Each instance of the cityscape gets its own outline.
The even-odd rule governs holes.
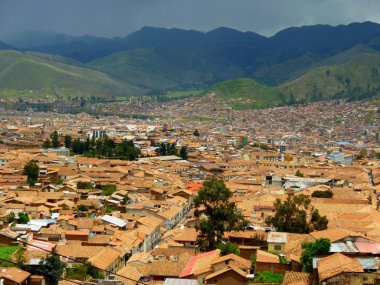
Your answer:
[[[257,22],[257,30],[265,36],[251,32],[239,32],[246,27],[237,25],[205,32],[192,21],[188,27],[178,19],[178,29],[158,18],[160,28],[146,27],[123,38],[119,34],[75,33],[67,22],[60,31],[51,19],[51,31],[32,32],[22,26],[22,33],[5,20],[9,28],[0,29],[0,284],[61,285],[128,284],[170,285],[321,284],[380,284],[380,74],[380,26],[368,11],[379,6],[377,1],[368,1],[362,8],[369,18],[335,19],[324,25],[317,23],[283,23],[288,29],[278,29],[268,36]],[[48,9],[77,7],[83,13],[83,7],[73,1],[48,6],[47,0],[39,0],[37,6]],[[117,8],[150,9],[128,0],[111,8],[117,18]],[[194,8],[157,0],[169,10],[172,4],[178,13],[193,13]],[[12,12],[26,3],[5,0],[0,6]],[[272,5],[258,0],[256,4],[240,2],[247,9],[254,9],[260,3],[270,10]],[[243,11],[224,0],[223,4],[251,20]],[[106,1],[96,0],[93,8],[101,13]],[[303,9],[323,8],[325,4],[308,3]],[[346,9],[355,9],[354,1],[348,1]],[[134,24],[148,26],[150,22],[136,20]],[[41,29],[36,18],[31,25],[35,29]],[[211,18],[205,24],[222,25]],[[334,1],[326,1],[334,9]],[[299,1],[289,1],[291,7]]]

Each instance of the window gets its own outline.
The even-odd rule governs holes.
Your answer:
[[[274,245],[274,250],[278,251],[282,249],[281,246],[282,245]]]

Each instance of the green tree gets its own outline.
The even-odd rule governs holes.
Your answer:
[[[198,129],[194,129],[196,130],[193,132],[193,135],[199,137],[200,135],[200,133]]]
[[[325,191],[321,191],[317,190],[312,193],[311,197],[322,198],[332,198],[333,196],[333,192],[329,190]]]
[[[72,144],[72,137],[68,135],[65,135],[64,140],[64,144],[66,148],[71,148]]]
[[[305,272],[312,272],[313,267],[312,264],[312,260],[315,255],[324,254],[325,254],[329,253],[331,244],[329,239],[323,238],[319,239],[318,239],[314,242],[310,242],[303,245],[304,251],[302,252],[301,259],[301,263]]]
[[[307,196],[303,194],[298,195],[289,195],[286,200],[282,201],[280,199],[276,199],[274,203],[275,212],[274,216],[269,216],[266,221],[267,224],[275,227],[277,231],[285,232],[298,233],[308,233],[314,230],[321,230],[327,228],[328,221],[326,216],[321,217],[318,211],[311,206],[311,199]]]
[[[108,185],[104,185],[101,187],[102,193],[102,195],[107,196],[111,196],[117,189],[116,185],[114,184],[106,184]]]
[[[51,135],[52,142],[52,146],[53,148],[57,148],[60,147],[59,135],[57,131],[54,131]]]
[[[77,209],[79,210],[77,211],[83,212],[87,212],[89,209],[89,207],[85,205],[79,205]]]
[[[256,254],[252,254],[250,258],[251,262],[251,264],[250,273],[253,274],[255,270],[256,264],[256,260],[257,256]]]
[[[197,242],[198,245],[202,251],[214,250],[222,241],[225,232],[236,231],[242,230],[246,227],[247,223],[242,214],[237,208],[235,203],[230,201],[232,194],[229,188],[226,187],[224,181],[220,179],[214,178],[204,182],[197,196],[194,200],[194,204],[196,208],[195,212],[195,216],[200,218],[200,221],[196,224],[196,228],[200,233]]]
[[[15,220],[15,214],[14,212],[10,212],[7,216],[6,218],[6,222],[9,224],[13,223]]]
[[[66,264],[65,263],[61,261],[59,256],[54,253],[56,253],[55,249],[53,249],[52,254],[46,258],[41,260],[39,264],[40,266],[40,270],[45,277],[47,281],[47,284],[53,285],[57,285],[60,279],[66,266]]]
[[[26,224],[30,221],[29,217],[27,213],[22,213],[24,212],[18,214],[19,218],[19,223],[22,224]]]
[[[239,255],[240,254],[240,250],[238,245],[235,243],[230,242],[226,241],[228,242],[223,242],[219,244],[218,244],[217,248],[221,250],[221,254],[222,256],[226,255],[231,254]]]
[[[50,139],[46,139],[44,142],[42,147],[45,149],[51,148],[52,147],[52,143],[51,143]]]
[[[298,171],[295,173],[295,176],[300,177],[304,177],[304,175],[300,170],[296,170]]]
[[[37,163],[33,161],[29,161],[24,167],[23,175],[27,175],[27,183],[30,185],[34,186],[38,179],[39,175],[39,167]]]
[[[182,146],[180,150],[180,155],[182,159],[187,160],[188,158],[188,150],[186,146]]]

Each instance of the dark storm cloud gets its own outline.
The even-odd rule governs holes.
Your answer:
[[[318,24],[345,24],[356,21],[368,21],[380,22],[380,0],[252,0],[0,0],[0,36],[26,30],[37,30],[61,32],[76,35],[82,35],[87,34],[101,36],[124,36],[144,26],[173,27],[206,31],[222,26],[229,27],[245,31],[250,30],[266,35],[270,35],[285,27]]]

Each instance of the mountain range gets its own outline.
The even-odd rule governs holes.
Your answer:
[[[225,84],[234,84],[233,79],[245,78],[256,82],[252,86],[272,86],[265,89],[284,97],[279,103],[293,99],[305,101],[336,98],[376,96],[380,83],[378,62],[380,57],[380,25],[372,22],[365,22],[339,26],[319,25],[287,28],[270,37],[265,37],[253,32],[243,32],[223,27],[205,33],[192,30],[169,29],[146,27],[125,37],[105,38],[89,36],[78,37],[47,32],[28,32],[16,34],[1,40],[0,50],[8,50],[0,52],[0,89],[24,89],[53,90],[57,93],[64,89],[97,96],[124,96],[150,94],[154,95],[176,90],[201,89],[209,90],[210,86],[228,80]],[[248,88],[250,96],[255,93],[254,89]],[[360,94],[355,97],[351,93]]]

